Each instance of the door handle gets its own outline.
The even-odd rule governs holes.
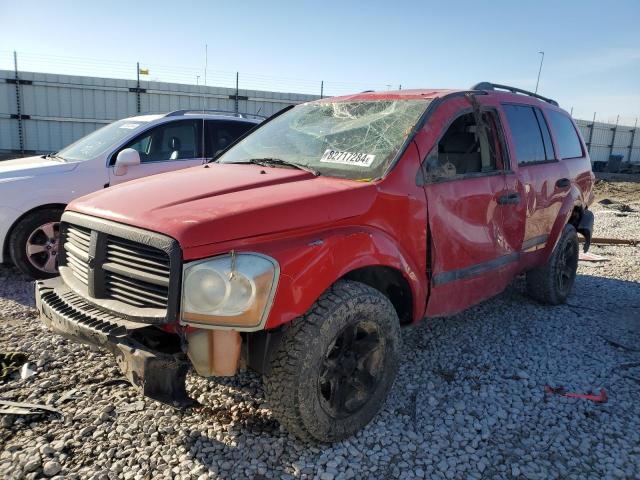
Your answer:
[[[571,183],[569,179],[567,178],[562,178],[556,181],[556,187],[560,188],[564,188],[569,187]]]
[[[502,205],[515,204],[519,204],[520,200],[520,194],[517,192],[508,192],[508,193],[501,195],[498,199],[498,204]]]

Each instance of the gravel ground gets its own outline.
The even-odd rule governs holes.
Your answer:
[[[0,398],[50,404],[63,413],[26,417],[0,416],[0,478],[179,478],[183,479],[230,478],[450,478],[576,478],[640,478],[640,247],[620,246],[594,247],[593,252],[610,258],[606,263],[580,263],[575,289],[566,306],[548,307],[537,305],[525,296],[521,279],[501,295],[454,317],[427,321],[403,332],[404,350],[398,379],[383,411],[357,436],[332,446],[303,444],[279,427],[266,406],[259,377],[247,371],[230,380],[212,381],[192,376],[188,381],[189,391],[204,407],[182,413],[138,396],[127,384],[116,381],[121,376],[110,356],[46,333],[36,319],[31,282],[21,279],[13,269],[0,269],[0,352],[26,351],[37,372],[31,378],[0,383]],[[640,195],[623,199],[633,212],[596,206],[596,235],[640,239]],[[608,401],[602,404],[545,393],[545,384],[581,393],[607,391]]]

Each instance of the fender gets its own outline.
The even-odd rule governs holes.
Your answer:
[[[562,205],[551,230],[544,251],[542,263],[547,263],[556,245],[559,240],[565,226],[570,220],[575,207],[582,209],[582,194],[576,185],[573,182],[570,190],[563,200]]]
[[[393,268],[399,271],[407,281],[411,289],[413,301],[413,320],[421,319],[424,312],[426,296],[426,284],[420,280],[424,275],[420,276],[418,268],[396,240],[376,227],[344,227],[316,233],[283,245],[264,245],[262,252],[275,258],[279,262],[281,271],[274,302],[266,324],[267,330],[289,322],[305,313],[321,295],[327,289],[338,279],[356,269],[369,266],[383,266]]]

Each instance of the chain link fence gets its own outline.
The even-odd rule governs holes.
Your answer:
[[[311,81],[213,70],[136,64],[132,66],[128,63],[34,54],[20,54],[20,62],[30,67],[69,73],[92,72],[93,76],[35,72],[18,68],[18,55],[14,52],[0,51],[0,83],[0,153],[24,155],[56,151],[98,128],[115,120],[145,113],[158,113],[184,109],[200,110],[205,109],[231,112],[270,115],[287,106],[320,98],[370,89],[380,90],[402,88],[399,84],[376,85],[341,82]],[[605,162],[613,155],[621,156],[621,162],[640,163],[640,136],[636,118],[633,126],[618,124],[597,122],[595,114],[591,121],[575,119],[587,145],[592,161]],[[13,60],[13,69],[8,68],[9,59]]]

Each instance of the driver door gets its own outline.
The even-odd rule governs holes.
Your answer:
[[[201,153],[202,147],[202,120],[180,120],[161,124],[144,132],[123,146],[111,156],[109,169],[110,185],[120,184],[134,179],[185,168],[202,164],[204,160]],[[140,164],[126,167],[125,171],[116,176],[115,161],[119,152],[126,148],[131,148],[139,152],[140,158]]]
[[[504,174],[510,168],[497,107],[486,103],[486,99],[458,97],[445,102],[435,113],[424,129],[433,132],[433,125],[444,125],[423,164],[424,182],[428,212],[428,252],[430,291],[427,307],[427,316],[440,316],[451,315],[502,291],[510,281],[517,265],[518,253],[510,250],[504,231],[504,208],[512,208],[518,199],[509,197]]]

